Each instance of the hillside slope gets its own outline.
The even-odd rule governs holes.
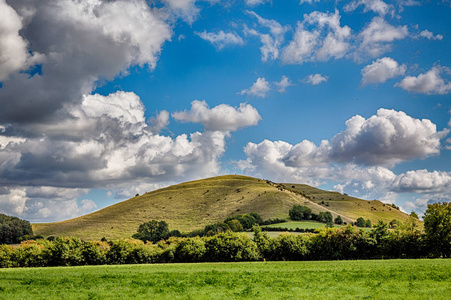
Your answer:
[[[379,219],[387,220],[407,218],[407,215],[394,209],[381,211],[382,214],[370,213],[370,207],[375,205],[366,204],[368,201],[350,197],[349,201],[336,201],[328,200],[329,206],[321,205],[321,200],[302,196],[300,191],[309,186],[292,184],[285,184],[285,188],[264,180],[250,177],[235,175],[227,175],[188,182],[153,191],[116,204],[84,216],[60,222],[40,224],[33,224],[34,233],[45,236],[72,236],[90,240],[105,238],[112,239],[131,237],[137,230],[139,224],[153,219],[166,221],[169,225],[170,230],[177,229],[184,232],[202,228],[206,225],[221,221],[230,216],[243,213],[258,212],[264,219],[273,218],[287,218],[289,209],[295,204],[309,206],[316,214],[320,211],[330,211],[335,216],[340,214],[346,222],[354,221],[358,216],[363,216],[375,222]],[[332,192],[321,191],[327,196]]]

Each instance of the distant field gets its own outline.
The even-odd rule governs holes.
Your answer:
[[[150,265],[134,265],[9,269],[0,269],[0,299],[172,299],[240,299],[244,298],[255,299],[451,299],[451,260],[434,259],[436,260],[379,260],[355,261],[286,262],[220,263]]]

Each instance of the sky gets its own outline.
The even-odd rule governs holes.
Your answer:
[[[161,187],[192,180],[227,174],[240,174],[287,183],[304,183],[366,199],[394,203],[407,213],[414,211],[421,215],[431,203],[451,200],[451,1],[384,0],[208,0],[204,1],[188,0],[0,0],[0,212],[35,222],[54,222],[79,216]]]

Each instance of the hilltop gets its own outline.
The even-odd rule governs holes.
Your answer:
[[[167,221],[171,230],[176,229],[185,232],[203,228],[205,225],[219,222],[230,216],[246,213],[255,212],[259,213],[263,219],[276,218],[288,218],[288,211],[293,205],[298,204],[310,207],[315,214],[321,211],[330,211],[333,216],[341,215],[345,222],[352,222],[359,217],[370,219],[373,223],[380,219],[388,222],[393,219],[404,220],[408,215],[379,201],[367,201],[338,193],[325,191],[301,184],[279,184],[256,178],[238,175],[226,175],[183,183],[152,191],[83,216],[61,222],[33,224],[33,231],[37,234],[45,236],[71,236],[78,237],[88,240],[98,240],[104,237],[108,239],[127,238],[134,234],[141,223],[154,219]]]

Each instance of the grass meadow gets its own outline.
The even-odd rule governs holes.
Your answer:
[[[0,299],[186,299],[376,299],[451,299],[451,259],[436,259],[434,260],[388,260],[342,261],[275,262],[182,264],[134,265],[6,269],[0,269]]]

